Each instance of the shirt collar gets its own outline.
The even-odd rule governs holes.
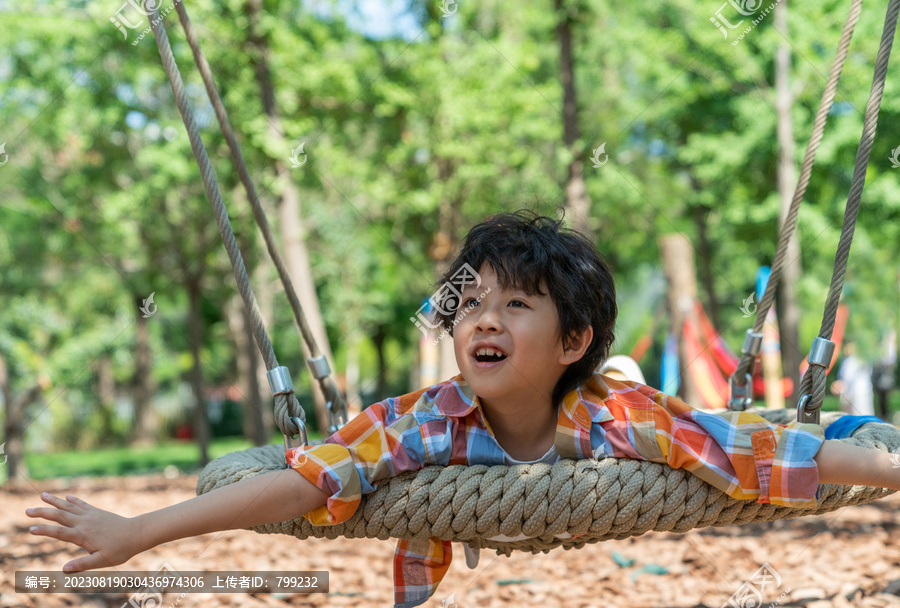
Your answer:
[[[595,372],[587,381],[564,396],[562,412],[574,422],[577,427],[584,431],[589,431],[593,422],[602,422],[615,419],[605,404],[605,400],[608,396],[610,387],[607,383],[608,381],[615,382]]]
[[[478,399],[467,382],[463,377],[461,373],[445,383],[443,389],[438,391],[434,398],[433,405],[441,415],[456,417],[464,417],[471,413],[478,405]]]
[[[601,422],[614,419],[604,402],[611,388],[618,388],[618,382],[596,373],[588,381],[566,395],[563,399],[562,412],[584,431],[589,431],[593,422]],[[435,397],[434,406],[443,416],[464,417],[479,407],[479,400],[460,373],[447,383],[452,390],[440,390]]]

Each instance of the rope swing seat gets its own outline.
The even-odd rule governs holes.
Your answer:
[[[328,526],[315,526],[303,518],[251,528],[258,533],[288,534],[301,538],[328,538],[425,539],[433,537],[466,543],[474,549],[486,548],[508,556],[514,551],[548,552],[555,547],[580,548],[588,543],[636,536],[652,531],[683,533],[695,528],[777,520],[830,512],[846,506],[865,503],[892,494],[894,490],[862,486],[822,485],[817,509],[801,509],[734,499],[688,472],[648,461],[608,458],[600,460],[561,460],[555,464],[434,466],[380,481],[377,491],[363,497],[356,513],[344,523]],[[198,494],[248,477],[284,468],[284,455],[282,447],[273,445],[233,453],[216,459],[199,474]],[[851,438],[842,441],[869,448],[891,451],[900,447],[900,432],[890,424],[866,423]],[[763,410],[756,412],[775,423],[787,423],[794,410]],[[529,538],[513,541],[488,540],[500,536],[515,538],[524,536]],[[841,415],[828,412],[822,416],[829,423]]]
[[[863,486],[821,485],[816,509],[801,509],[734,499],[686,471],[648,461],[608,458],[508,466],[469,465],[433,466],[380,481],[375,492],[365,496],[355,514],[343,524],[316,527],[304,518],[251,528],[257,532],[287,534],[302,538],[439,539],[464,542],[474,549],[487,548],[508,556],[514,550],[545,552],[556,547],[579,548],[588,543],[639,535],[652,530],[683,533],[695,528],[767,521],[824,513],[886,497],[895,490]],[[877,60],[823,324],[809,355],[810,366],[801,383],[798,410],[751,410],[777,425],[795,420],[831,425],[841,414],[819,412],[825,393],[825,374],[833,354],[832,331],[881,100],[900,0],[890,0]],[[207,192],[267,369],[275,403],[275,421],[285,436],[285,445],[306,445],[305,415],[295,396],[287,368],[280,366],[265,330],[216,180],[188,102],[162,20],[154,9],[150,23]],[[301,334],[312,374],[328,405],[331,434],[346,422],[346,403],[330,376],[328,364],[316,345],[275,243],[210,71],[182,2],[175,2],[175,8],[272,259],[281,278]],[[739,364],[730,382],[732,410],[746,410],[752,403],[749,371],[760,349],[762,325],[773,300],[797,216],[861,6],[861,0],[853,0],[815,122],[790,210],[782,225],[771,277],[758,310],[755,327],[747,332]],[[227,455],[212,462],[199,474],[199,494],[257,475],[285,468],[284,448],[266,445]],[[867,422],[842,441],[871,449],[900,453],[900,430],[887,423]]]

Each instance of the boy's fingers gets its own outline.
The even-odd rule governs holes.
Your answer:
[[[32,508],[26,510],[26,514],[28,517],[41,518],[56,522],[65,525],[70,525],[69,517],[69,513],[57,509],[41,508]]]
[[[68,573],[75,572],[79,572],[92,569],[101,568],[106,566],[113,565],[98,551],[88,556],[82,557],[67,563],[63,568],[63,571]]]
[[[41,498],[43,501],[60,509],[70,512],[77,512],[73,504],[62,499],[47,493],[42,493]]]
[[[66,500],[70,503],[76,506],[83,508],[83,509],[92,508],[92,506],[79,498],[72,495],[67,495]]]
[[[42,526],[33,526],[29,529],[32,534],[54,538],[80,546],[84,544],[84,537],[71,528],[54,526],[40,525]]]

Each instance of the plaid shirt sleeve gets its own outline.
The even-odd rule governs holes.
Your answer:
[[[614,419],[603,423],[607,456],[643,459],[685,469],[735,499],[754,499],[758,502],[798,508],[816,508],[819,478],[817,464],[813,459],[824,441],[824,432],[820,425],[793,422],[787,425],[775,425],[752,413],[731,411],[711,413],[694,409],[679,399],[642,384],[608,381],[609,392],[605,403]]]
[[[288,464],[316,486],[330,494],[325,505],[304,515],[313,525],[332,525],[344,522],[354,515],[363,495],[376,491],[378,481],[422,468],[427,465],[448,465],[450,459],[452,426],[447,418],[413,410],[420,399],[430,399],[441,389],[437,386],[387,400],[369,407],[320,445],[289,449],[286,454]],[[450,541],[434,538],[413,541],[398,540],[394,558],[395,608],[408,608],[421,605],[434,593],[449,568],[452,554]]]
[[[419,422],[413,414],[404,412],[409,400],[413,400],[424,391],[412,394],[390,399],[371,405],[347,424],[325,440],[323,444],[289,449],[286,454],[287,463],[313,484],[330,494],[325,505],[303,516],[315,525],[334,525],[348,520],[355,513],[363,494],[374,492],[379,480],[396,476],[404,472],[417,470],[429,463]]]

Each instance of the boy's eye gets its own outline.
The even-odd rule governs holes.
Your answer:
[[[462,307],[465,308],[471,306],[475,306],[479,304],[477,300],[474,298],[469,297],[464,299],[462,303]]]
[[[511,307],[513,305],[519,305],[522,307],[527,307],[527,305],[523,302],[520,300],[514,300],[510,302]]]

